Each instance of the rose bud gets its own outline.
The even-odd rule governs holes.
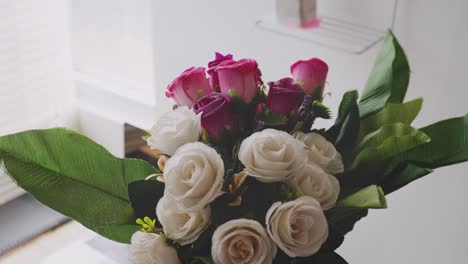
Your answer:
[[[316,89],[321,89],[321,93],[323,96],[324,87],[327,76],[328,70],[328,65],[320,59],[316,58],[311,59],[306,61],[299,61],[293,64],[290,68],[291,73],[296,82],[301,85],[307,95],[313,95]]]
[[[190,107],[199,99],[204,96],[211,93],[213,91],[206,76],[205,68],[201,67],[192,67],[186,70],[169,85],[166,92],[166,96],[175,100],[178,105],[184,105]]]
[[[207,73],[209,74],[210,78],[210,82],[211,86],[215,91],[219,91],[219,83],[218,76],[216,72],[216,69],[219,64],[224,61],[231,60],[233,59],[233,55],[229,54],[225,55],[225,56],[220,53],[216,52],[215,55],[215,60],[209,62],[208,65],[208,69]]]
[[[218,76],[221,93],[231,96],[239,96],[245,103],[250,103],[257,93],[259,85],[263,82],[260,80],[261,72],[259,71],[257,62],[250,59],[242,59],[238,61],[229,60],[221,62],[216,69]]]
[[[290,78],[285,78],[275,82],[269,82],[269,91],[268,93],[266,107],[269,108],[272,112],[283,115],[288,117],[295,114],[301,105],[304,92],[303,89]]]
[[[219,139],[222,134],[225,130],[232,131],[236,130],[236,123],[235,119],[233,115],[230,111],[230,101],[229,97],[223,94],[219,93],[212,93],[204,97],[199,100],[193,107],[194,113],[202,113],[201,120],[201,124],[203,128],[209,135],[215,139]]]

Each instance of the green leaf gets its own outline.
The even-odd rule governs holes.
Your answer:
[[[335,252],[331,251],[324,251],[322,250],[310,257],[304,258],[297,258],[291,261],[291,264],[347,264],[348,262]]]
[[[286,124],[288,120],[287,117],[273,112],[270,110],[265,108],[263,112],[258,113],[256,117],[257,119],[262,121],[265,122],[265,125],[272,126],[278,126]]]
[[[431,173],[432,171],[431,169],[423,168],[410,163],[405,165],[403,169],[388,176],[385,179],[381,184],[384,191],[387,195],[405,186],[410,183]]]
[[[360,143],[356,148],[359,152],[367,148],[377,147],[384,143],[387,139],[397,138],[401,139],[401,137],[420,138],[423,140],[423,143],[430,141],[430,138],[421,131],[410,126],[402,123],[394,123],[396,124],[385,125],[376,131],[371,133],[364,137]]]
[[[389,104],[385,106],[382,110],[375,114],[361,121],[359,136],[360,139],[366,135],[376,130],[385,125],[396,123],[403,123],[409,125],[414,121],[420,111],[422,107],[423,99],[419,98],[409,102],[401,104]]]
[[[326,212],[329,225],[335,230],[344,236],[351,231],[352,231],[356,223],[363,218],[367,216],[368,212],[368,209],[356,208],[334,208]]]
[[[189,263],[192,264],[214,264],[214,262],[211,257],[194,257],[189,260]]]
[[[116,222],[116,223],[121,224],[125,224],[134,225],[138,227],[140,227],[135,223],[137,216],[136,218],[135,212],[132,207],[131,204],[128,204],[121,213],[120,216]]]
[[[344,94],[341,102],[339,108],[337,116],[335,123],[331,128],[327,130],[326,134],[326,138],[330,141],[332,142],[336,142],[337,138],[346,119],[349,116],[352,109],[356,107],[358,98],[358,92],[355,90],[351,91],[349,91]]]
[[[161,182],[156,180],[140,180],[132,182],[128,185],[128,195],[137,218],[143,218],[146,216],[152,219],[157,219],[155,209],[159,201],[162,197],[164,193],[164,189],[165,185]]]
[[[389,161],[396,156],[419,145],[426,143],[430,141],[430,137],[423,132],[402,123],[387,125],[368,135],[362,142],[363,142],[359,149],[360,151],[353,163],[351,170],[359,173],[362,175],[374,175],[382,171],[382,168],[386,168]]]
[[[128,209],[129,203],[127,192],[128,183],[158,172],[151,165],[144,161],[132,159],[120,159],[113,156],[101,146],[86,137],[74,132],[64,129],[35,130],[0,137],[0,157],[9,173],[19,186],[32,194],[36,199],[55,210],[78,221],[85,226],[110,239],[120,242],[129,242],[131,236],[138,228],[134,225],[122,224],[122,214]]]
[[[375,185],[371,185],[371,186],[364,188],[339,201],[336,206],[338,208],[346,207],[349,208],[366,208],[378,209],[387,208],[387,204],[386,202],[385,195],[381,187]]]
[[[384,40],[383,46],[380,51],[365,87],[359,105],[360,115],[364,118],[380,110],[388,103],[399,103],[403,102],[409,82],[410,76],[410,68],[405,54],[397,39],[391,31],[389,31]]]
[[[331,119],[332,115],[330,108],[329,108],[319,101],[314,101],[312,104],[312,110],[317,118],[330,119]]]
[[[351,91],[344,94],[343,99],[340,105],[338,115],[334,125],[327,131],[326,137],[332,142],[333,142],[337,149],[342,155],[346,169],[354,159],[352,152],[356,144],[360,125],[360,121],[359,110],[357,104],[358,95],[357,91]]]
[[[420,129],[431,138],[431,142],[420,146],[407,152],[398,159],[401,161],[409,161],[417,165],[425,168],[434,169],[440,167],[468,161],[468,114],[462,117],[445,120]]]
[[[337,231],[333,226],[329,225],[328,224],[328,229],[329,229],[328,233],[328,237],[326,241],[324,243],[321,248],[321,250],[332,251],[333,251],[340,247],[344,241],[345,238],[344,235]]]

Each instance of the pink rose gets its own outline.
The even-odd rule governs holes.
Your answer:
[[[210,84],[214,91],[219,91],[219,85],[218,76],[216,72],[217,67],[221,62],[229,60],[233,60],[233,55],[229,54],[225,55],[225,56],[220,53],[216,52],[215,55],[215,60],[209,62],[208,65],[208,69],[207,73],[209,74],[210,78]]]
[[[229,60],[224,61],[219,64],[216,69],[218,76],[221,93],[231,96],[239,96],[242,100],[249,104],[256,95],[258,91],[259,84],[261,84],[261,78],[260,80],[261,73],[255,60],[247,59],[242,59],[238,61]]]
[[[269,91],[267,97],[266,107],[270,109],[272,112],[283,115],[289,117],[296,114],[298,110],[301,105],[304,94],[303,89],[290,78],[285,78],[278,81],[268,83],[269,87]]]
[[[209,94],[213,91],[206,76],[205,68],[201,67],[192,67],[186,70],[169,85],[166,92],[166,97],[173,98],[178,105],[184,105],[190,107],[195,103],[202,97]]]
[[[231,112],[230,102],[230,98],[223,94],[214,92],[209,95],[204,97],[197,102],[193,107],[193,111],[197,114],[202,113],[201,118],[201,124],[203,128],[211,137],[215,139],[219,139],[225,131],[234,132],[237,128],[237,122],[234,116]]]
[[[311,59],[306,61],[299,61],[293,64],[290,68],[291,73],[296,82],[301,85],[307,95],[312,95],[316,89],[320,89],[323,96],[324,87],[327,76],[328,70],[328,65],[320,59],[316,58]]]

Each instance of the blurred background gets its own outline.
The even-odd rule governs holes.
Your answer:
[[[173,103],[163,95],[167,84],[186,68],[195,65],[204,65],[213,58],[215,51],[234,54],[238,58],[247,57],[256,59],[259,63],[265,80],[276,80],[289,75],[289,65],[298,60],[319,57],[329,64],[330,70],[326,90],[332,93],[324,102],[336,110],[345,90],[363,89],[386,29],[392,28],[407,53],[413,71],[407,100],[424,96],[424,107],[415,125],[420,127],[442,119],[466,114],[468,43],[468,0],[317,0],[317,16],[323,20],[319,28],[298,28],[291,25],[299,15],[290,12],[308,0],[203,0],[193,1],[171,0],[0,0],[0,136],[29,129],[64,126],[77,130],[102,144],[117,156],[136,156],[151,159],[140,137],[162,113],[170,109]],[[368,217],[358,223],[338,252],[351,263],[432,263],[466,263],[468,258],[468,208],[467,204],[468,163],[447,168],[443,168],[388,197],[389,210],[371,211]],[[42,206],[26,195],[0,170],[0,263],[127,263],[126,247],[99,237],[89,230]],[[318,126],[329,126],[329,122],[321,122]],[[285,24],[284,17],[294,19]]]

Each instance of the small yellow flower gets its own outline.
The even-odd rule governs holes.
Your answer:
[[[159,230],[156,227],[156,219],[151,220],[149,217],[144,217],[143,220],[140,218],[136,219],[136,222],[137,224],[142,226],[141,230],[142,232],[151,233],[155,233]]]

